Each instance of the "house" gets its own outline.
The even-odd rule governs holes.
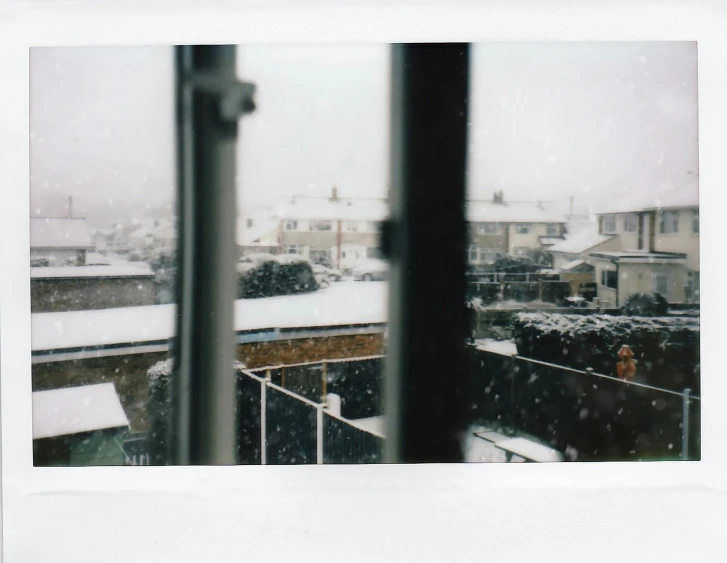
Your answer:
[[[156,219],[152,219],[144,222],[137,228],[128,233],[127,238],[130,249],[143,252],[146,252],[153,249],[157,250],[170,251],[176,248],[177,233],[175,224],[171,221]]]
[[[280,237],[279,220],[274,218],[265,217],[259,218],[246,217],[237,221],[237,244],[240,256],[256,253],[260,253],[279,254],[281,250],[280,243]]]
[[[686,271],[686,254],[634,250],[594,252],[590,254],[589,261],[595,269],[595,279],[598,286],[598,298],[604,307],[622,307],[629,296],[637,293],[660,294],[670,303],[683,303],[686,299],[687,271]]]
[[[553,269],[563,269],[565,265],[578,260],[585,260],[591,252],[602,250],[616,250],[620,249],[620,242],[615,234],[602,234],[598,232],[598,228],[596,223],[592,222],[579,230],[575,232],[567,234],[565,238],[557,243],[549,247],[548,250],[553,257]]]
[[[605,271],[619,271],[619,277],[614,281],[612,273],[602,279],[596,274],[600,293],[609,298],[614,296],[613,283],[625,285],[624,291],[619,286],[617,307],[623,304],[622,300],[633,287],[633,276],[642,276],[643,282],[637,285],[645,293],[661,293],[672,303],[699,302],[699,214],[698,187],[696,183],[692,183],[654,198],[643,198],[639,201],[617,203],[610,209],[598,214],[599,235],[617,235],[622,256],[609,255],[607,259],[613,265],[607,268],[602,259],[598,267]],[[634,270],[636,260],[644,260],[651,265],[649,272],[649,282],[645,281],[643,268]],[[610,280],[611,286],[602,282]]]
[[[30,218],[30,255],[31,265],[61,266],[70,264],[79,265],[85,264],[86,253],[94,250],[95,246],[91,238],[91,234],[85,219],[81,218]]]
[[[491,201],[472,200],[467,203],[467,220],[469,224],[469,235],[468,260],[470,264],[484,264],[494,259],[497,254],[521,254],[530,249],[539,249],[548,248],[564,239],[566,216],[553,205],[543,202],[513,202],[505,201],[502,191],[500,191],[495,193]]]
[[[113,383],[96,384],[32,392],[32,417],[33,457],[35,466],[69,466],[124,465],[125,455],[122,445],[123,436],[130,425]]]
[[[243,252],[275,251],[276,245],[279,253],[302,256],[314,263],[328,264],[341,269],[351,269],[361,260],[380,257],[379,238],[382,222],[388,217],[388,204],[385,199],[365,198],[345,198],[339,196],[338,190],[334,185],[330,197],[294,196],[284,200],[262,219],[248,213],[242,218],[243,227],[238,229],[238,244]],[[269,229],[273,225],[277,225],[277,234]]]

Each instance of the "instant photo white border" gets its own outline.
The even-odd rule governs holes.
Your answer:
[[[499,560],[580,561],[719,561],[727,551],[725,504],[727,367],[721,360],[725,307],[720,280],[726,279],[724,193],[727,188],[727,33],[724,1],[606,1],[390,2],[384,7],[372,2],[342,6],[327,2],[144,2],[47,2],[18,0],[0,4],[0,221],[2,226],[0,292],[0,351],[4,552],[7,563],[26,561],[120,562],[131,561],[452,561]],[[700,179],[702,247],[702,461],[666,463],[487,464],[278,467],[204,467],[36,468],[32,467],[29,269],[28,53],[30,46],[215,43],[374,43],[408,41],[504,41],[698,40],[699,48]]]

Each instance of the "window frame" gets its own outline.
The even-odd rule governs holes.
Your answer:
[[[609,289],[618,290],[618,270],[610,270],[605,268],[601,270],[601,276],[600,285],[604,287]],[[609,283],[613,283],[613,285],[609,285]]]
[[[477,230],[477,234],[482,235],[500,235],[502,232],[502,227],[501,223],[497,222],[482,222],[478,224]]]
[[[678,210],[666,210],[660,212],[659,229],[659,233],[662,235],[675,235],[679,234],[679,216],[680,214]],[[669,218],[673,218],[671,222],[668,221]]]
[[[298,220],[292,219],[286,219],[284,223],[284,228],[285,232],[298,231]]]
[[[315,219],[309,221],[309,231],[322,232],[335,232],[334,225],[333,226],[334,221],[333,220]],[[323,225],[325,225],[329,228],[318,228]]]
[[[617,234],[617,214],[606,214],[602,216],[602,234]]]
[[[623,231],[626,233],[637,233],[639,226],[638,214],[634,213],[623,214]]]
[[[557,223],[547,223],[546,226],[546,236],[559,236],[559,224]]]
[[[532,230],[533,228],[532,223],[515,223],[515,234],[522,235],[528,234],[532,234]]]

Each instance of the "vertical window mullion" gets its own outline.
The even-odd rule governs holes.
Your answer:
[[[387,459],[391,462],[454,462],[463,460],[462,437],[466,421],[466,390],[468,378],[466,289],[465,279],[467,243],[465,216],[467,140],[470,48],[468,44],[394,45],[392,55],[391,219],[383,234],[385,251],[390,259],[389,344],[386,379]]]
[[[234,342],[235,255],[235,228],[236,212],[235,175],[237,119],[223,116],[222,99],[236,80],[236,46],[182,46],[176,48],[177,114],[177,177],[179,196],[179,259],[177,329],[174,345],[175,375],[172,380],[172,420],[171,461],[177,465],[200,464],[221,465],[236,463],[235,419],[236,382],[233,370]]]

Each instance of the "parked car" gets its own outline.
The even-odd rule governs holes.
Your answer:
[[[317,279],[319,276],[323,279],[325,279],[331,282],[336,281],[340,281],[342,277],[342,274],[340,270],[335,269],[327,267],[321,264],[314,264],[312,267],[313,271]]]
[[[357,264],[353,269],[353,276],[355,280],[369,281],[376,280],[386,280],[388,276],[388,266],[387,261],[375,259],[368,259]]]

